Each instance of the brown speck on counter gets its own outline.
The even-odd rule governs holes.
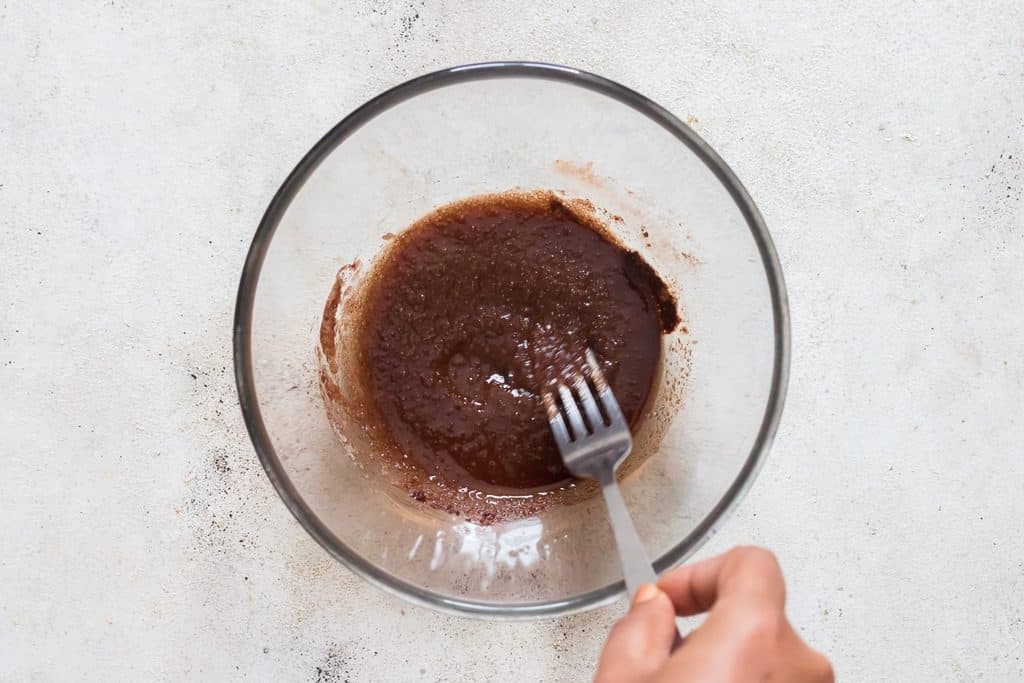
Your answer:
[[[689,252],[682,251],[684,252],[680,252],[681,257],[687,261],[690,265],[695,266],[700,266],[703,262],[698,257]]]

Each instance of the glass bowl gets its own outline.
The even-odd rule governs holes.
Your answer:
[[[790,323],[780,265],[763,220],[745,189],[719,156],[679,119],[641,95],[607,79],[575,69],[545,64],[504,62],[462,66],[425,75],[380,94],[344,118],[303,157],[272,200],[254,236],[239,286],[234,332],[235,371],[242,411],[257,453],[272,483],[299,522],[330,554],[370,582],[414,602],[455,613],[506,618],[552,616],[589,609],[612,600],[623,590],[620,567],[600,497],[490,526],[426,509],[369,475],[330,427],[319,388],[316,349],[325,301],[344,264],[371,263],[387,239],[439,205],[470,196],[512,190],[551,190],[591,202],[623,245],[638,250],[675,291],[684,323],[664,339],[664,387],[647,422],[658,425],[649,458],[623,482],[623,493],[658,572],[684,561],[709,537],[750,486],[764,460],[780,419],[788,373]]]

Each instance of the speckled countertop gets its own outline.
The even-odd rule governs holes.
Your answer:
[[[489,58],[520,57],[578,65],[634,86],[687,120],[734,167],[762,209],[783,261],[792,305],[794,354],[787,410],[772,456],[748,498],[702,555],[742,542],[766,543],[778,552],[791,582],[790,614],[809,641],[830,654],[842,679],[853,681],[1011,681],[1024,677],[1024,459],[1023,455],[1024,261],[1024,5],[1011,1],[990,3],[986,11],[937,3],[779,3],[762,10],[747,2],[551,3],[545,13],[526,17],[520,3],[315,1],[294,3],[107,3],[0,4],[0,428],[4,522],[0,528],[0,678],[7,680],[147,680],[448,681],[585,679],[620,605],[557,621],[486,625],[411,607],[364,584],[322,552],[290,516],[263,475],[243,430],[230,367],[231,318],[237,277],[252,233],[272,194],[303,152],[345,113],[385,87],[433,68]]]

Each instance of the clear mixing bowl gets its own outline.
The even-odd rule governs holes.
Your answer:
[[[388,237],[441,204],[473,195],[511,190],[549,189],[592,202],[621,242],[639,252],[675,290],[684,323],[664,341],[667,394],[653,410],[661,430],[656,452],[624,481],[623,492],[658,572],[684,561],[705,541],[750,486],[767,453],[781,415],[788,371],[789,321],[783,278],[770,236],[748,193],[718,155],[678,118],[641,95],[607,79],[571,68],[533,63],[491,63],[452,68],[411,80],[372,99],[345,118],[307,153],[277,192],[256,232],[241,276],[234,331],[235,370],[242,410],[258,456],[282,499],[305,529],[334,557],[374,584],[420,604],[462,614],[505,617],[550,616],[589,609],[612,600],[623,590],[620,567],[600,498],[489,526],[423,509],[367,474],[330,427],[318,386],[316,347],[324,303],[341,266],[358,260],[369,265]]]

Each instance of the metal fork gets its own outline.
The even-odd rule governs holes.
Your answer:
[[[632,445],[630,429],[592,351],[586,349],[587,373],[596,390],[596,398],[583,374],[576,371],[572,380],[572,389],[560,382],[557,387],[559,401],[548,391],[542,395],[550,427],[566,467],[574,476],[596,480],[601,486],[615,539],[619,550],[624,577],[630,601],[643,584],[656,582],[657,577],[641,543],[615,478],[615,470],[630,452]]]

